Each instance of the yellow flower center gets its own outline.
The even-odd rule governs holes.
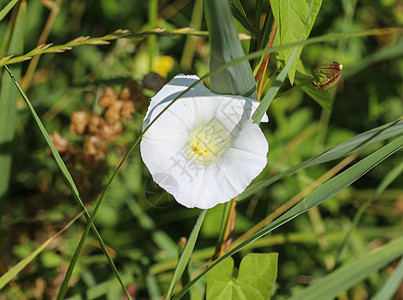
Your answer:
[[[204,125],[195,128],[189,132],[189,140],[186,151],[189,158],[199,164],[207,165],[215,161],[222,154],[226,147],[229,141],[229,137],[227,132],[223,126],[215,119],[210,122]]]

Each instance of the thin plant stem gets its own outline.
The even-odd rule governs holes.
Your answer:
[[[236,197],[232,199],[228,216],[225,227],[224,236],[223,241],[222,239],[220,250],[214,255],[214,259],[220,257],[228,246],[228,241],[230,241],[231,232],[233,232],[235,224],[235,220],[234,217],[236,213],[236,208],[235,210],[236,205],[237,197]]]
[[[264,73],[267,67],[270,56],[270,53],[267,53],[264,57],[263,61],[255,77],[255,81],[257,82],[262,76],[262,74],[264,78]],[[270,35],[268,44],[266,48],[268,49],[272,48],[277,31],[278,27],[276,21],[274,21]]]

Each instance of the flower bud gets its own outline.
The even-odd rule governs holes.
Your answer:
[[[336,84],[340,77],[342,68],[343,68],[343,65],[338,63],[339,62],[334,62],[332,63],[324,64],[312,70],[313,80],[312,84],[316,87],[319,88],[329,88],[335,84]]]

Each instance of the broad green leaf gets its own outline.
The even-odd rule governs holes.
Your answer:
[[[373,252],[367,254],[352,262],[345,265],[331,273],[319,279],[306,288],[303,289],[289,299],[291,300],[300,300],[323,299],[332,299],[342,292],[347,290],[355,285],[374,272],[390,263],[397,258],[403,255],[403,236],[390,242],[381,248]]]
[[[213,71],[227,63],[244,56],[244,52],[234,23],[232,18],[230,9],[227,0],[205,0],[205,10],[207,26],[208,27],[211,50],[210,71]],[[227,68],[220,72],[211,76],[210,80],[211,86],[211,90],[216,93],[223,94],[230,94],[246,96],[257,99],[256,86],[250,65],[246,60],[240,63]]]
[[[378,291],[375,296],[370,299],[372,300],[387,300],[392,299],[393,296],[396,292],[403,281],[403,256],[391,277],[388,280],[384,285],[381,290]]]
[[[240,201],[267,187],[285,176],[290,174],[298,170],[337,159],[363,150],[374,144],[403,134],[403,120],[399,120],[362,133],[340,144],[335,147],[325,151],[320,154],[305,161],[269,179],[264,180],[252,184],[242,193],[237,197]]]
[[[270,299],[271,293],[277,274],[277,265],[278,253],[263,254],[251,253],[242,258],[237,278],[233,278],[234,261],[230,256],[226,259],[206,276],[207,284],[207,300],[222,300],[231,299],[235,300],[262,299]]]
[[[302,84],[303,86],[301,87],[304,92],[308,95],[322,107],[325,109],[330,109],[333,103],[332,95],[328,89],[323,89],[315,87],[312,84],[312,76],[306,75],[296,71],[295,77],[295,81],[296,85]]]
[[[4,213],[2,212],[5,199],[5,195],[8,189],[9,179],[11,168],[11,164],[13,149],[12,150],[15,128],[16,112],[17,112],[16,108],[18,92],[15,88],[12,80],[5,73],[4,71],[0,85],[1,89],[0,94],[0,166],[1,174],[0,187],[0,216]],[[23,52],[25,26],[26,18],[26,2],[24,2],[20,5],[12,33],[9,48],[7,52],[9,54],[17,55]],[[21,73],[21,66],[10,67],[18,80]]]
[[[228,257],[239,251],[251,243],[269,233],[303,213],[327,200],[342,190],[350,185],[388,157],[398,151],[403,147],[403,135],[401,137],[391,142],[354,165],[345,171],[331,179],[319,187],[301,201],[277,219],[270,223],[243,242],[212,263],[209,267],[190,282],[177,294],[175,295],[174,299],[180,299],[195,283],[221,263]]]
[[[166,299],[170,299],[172,293],[175,286],[179,281],[189,261],[191,255],[193,251],[199,232],[205,216],[208,210],[203,210],[200,214],[194,227],[190,235],[185,247],[182,252],[178,262],[172,278],[169,286],[167,294]]]
[[[0,23],[3,19],[8,13],[17,3],[20,0],[13,0],[9,2],[4,8],[0,10]]]
[[[279,43],[283,45],[306,40],[309,36],[322,3],[322,0],[290,0],[286,1],[278,0],[270,0],[271,7],[276,21],[278,25]],[[293,84],[298,61],[302,51],[302,47],[299,47],[294,61],[288,73],[289,80]],[[279,52],[286,63],[290,60],[293,54],[293,49],[286,49]]]

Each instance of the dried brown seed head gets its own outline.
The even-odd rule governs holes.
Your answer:
[[[108,107],[114,103],[117,99],[117,95],[115,91],[112,87],[108,86],[107,86],[104,91],[104,92],[99,101],[99,106],[104,108]]]
[[[105,123],[102,127],[99,132],[99,136],[108,142],[110,142],[117,138],[122,132],[123,131],[123,127],[121,123],[118,120],[118,122],[111,124],[109,124]]]
[[[121,118],[121,112],[123,105],[124,101],[117,101],[107,108],[107,109],[104,116],[106,121],[108,124],[112,124],[120,120]]]
[[[123,105],[120,112],[120,116],[122,120],[126,119],[130,119],[132,118],[132,114],[136,111],[134,103],[131,101],[122,101],[123,103]]]
[[[91,117],[89,122],[88,129],[89,133],[94,135],[98,134],[101,129],[104,125],[105,124],[105,120],[102,117],[94,115],[92,116]]]
[[[70,128],[71,132],[72,132],[78,135],[82,135],[86,132],[87,126],[89,122],[89,115],[87,112],[83,111],[74,111],[71,117]]]
[[[64,138],[56,131],[52,134],[54,135],[50,135],[51,140],[53,143],[56,149],[59,153],[63,153],[67,151],[68,147],[68,141]]]

